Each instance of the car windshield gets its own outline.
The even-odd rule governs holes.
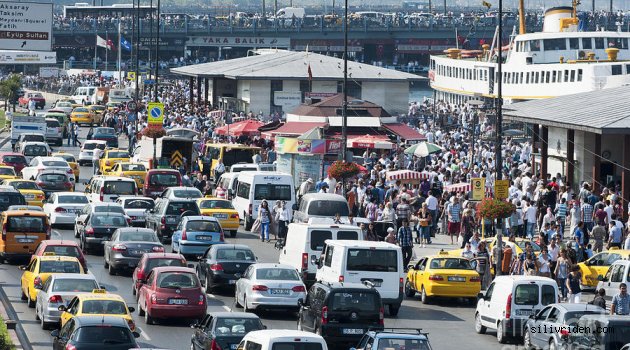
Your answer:
[[[427,339],[420,339],[398,338],[380,338],[378,342],[378,347],[376,350],[405,349],[406,350],[432,350]]]
[[[71,103],[67,102],[59,102],[55,105],[57,108],[62,107],[71,107],[72,105]]]
[[[44,250],[44,252],[53,252],[55,256],[67,256],[79,258],[81,255],[78,247],[76,246],[62,246],[58,245],[56,246],[48,245]]]
[[[11,175],[15,176],[15,170],[12,168],[6,168],[0,167],[0,175]]]
[[[42,145],[26,145],[24,148],[24,155],[29,156],[46,156],[48,151],[46,147]]]
[[[157,174],[152,174],[149,179],[149,184],[153,186],[177,186],[179,183],[179,179],[177,175],[170,173],[155,173]]]
[[[45,142],[45,138],[44,135],[38,134],[26,134],[28,135],[24,135],[22,140],[24,141],[31,142],[29,141],[40,142]]]
[[[108,153],[108,158],[128,158],[130,157],[128,152],[124,151],[111,151],[109,152]]]
[[[104,188],[104,194],[130,195],[133,195],[135,191],[135,181],[131,180],[132,181],[106,181]]]
[[[27,181],[15,181],[10,183],[12,187],[13,187],[19,190],[40,190],[40,189],[35,182]]]
[[[262,326],[260,320],[252,318],[218,318],[215,322],[215,331],[216,335],[221,336],[234,336],[239,335],[243,336],[248,333],[252,331],[261,330]]]
[[[101,215],[94,215],[91,220],[92,226],[113,226],[122,227],[126,226],[126,221],[124,216],[120,216],[116,215],[117,216]]]
[[[458,269],[471,270],[473,269],[470,264],[469,260],[460,258],[436,258],[431,260],[430,267],[432,269]]]
[[[103,150],[107,147],[106,146],[105,144],[97,143],[85,143],[83,147],[84,150],[93,150],[97,148],[97,145],[99,149]]]
[[[308,216],[320,216],[333,217],[337,214],[340,214],[342,216],[349,216],[349,211],[347,202],[341,201],[317,200],[312,200],[308,207]]]
[[[202,196],[201,192],[199,190],[195,189],[189,189],[191,190],[186,189],[188,190],[174,190],[173,193],[175,197],[180,198],[201,198]]]
[[[3,162],[15,164],[26,164],[26,159],[22,156],[15,155],[12,155],[8,156],[3,156]]]
[[[254,200],[261,200],[265,199],[268,201],[282,200],[291,201],[292,197],[291,185],[284,185],[262,184],[256,184],[255,187],[254,196]]]
[[[195,202],[172,202],[170,203],[169,203],[166,211],[166,215],[180,215],[185,212],[187,211],[191,211],[194,213],[198,213],[198,208]]]
[[[94,132],[94,134],[100,134],[115,135],[115,130],[112,128],[96,128]]]
[[[125,214],[124,210],[121,206],[115,205],[97,205],[93,209],[95,213],[116,213]]]
[[[322,350],[323,348],[321,344],[315,342],[311,343],[289,342],[275,342],[270,350]]]
[[[60,125],[60,123],[56,120],[46,120],[46,123],[48,128],[59,127]]]
[[[146,169],[144,165],[140,164],[122,164],[122,170],[125,171],[146,171]]]
[[[133,199],[131,200],[127,200],[124,205],[126,209],[151,209],[154,207],[154,203],[152,200],[142,199]]]
[[[194,221],[188,221],[185,228],[187,231],[194,232],[221,232],[221,228],[218,222],[205,220],[196,220]]]
[[[119,236],[119,241],[127,241],[148,242],[158,242],[157,236],[153,232],[145,231],[138,232],[121,232]]]
[[[378,293],[374,292],[348,291],[336,292],[332,295],[331,307],[333,311],[348,311],[352,310],[367,311],[373,311],[378,310],[381,304],[377,297]]]
[[[349,249],[347,259],[347,270],[351,271],[394,272],[398,271],[398,256],[396,250],[388,249]]]
[[[153,259],[148,259],[146,263],[146,272],[147,272],[155,268],[155,267],[170,266],[184,267],[186,266],[185,262],[181,259],[165,258],[151,258]]]
[[[100,106],[97,105],[90,107],[94,110],[98,111],[102,111],[106,109],[106,107],[104,106]]]
[[[9,206],[14,205],[25,205],[26,203],[24,196],[18,193],[7,193],[0,195],[0,208],[6,210]]]
[[[161,288],[194,288],[198,287],[197,279],[196,279],[194,274],[190,273],[174,272],[164,272],[159,275],[157,285]]]
[[[43,233],[47,232],[46,218],[42,216],[10,216],[7,223],[6,232],[18,232],[39,233]]]
[[[256,279],[263,280],[270,280],[293,281],[299,281],[300,279],[297,273],[294,269],[270,268],[262,268],[256,270]]]
[[[228,249],[219,249],[216,254],[216,259],[223,260],[241,260],[254,261],[255,257],[254,253],[250,250],[244,249],[232,249],[226,248]]]
[[[46,161],[42,161],[42,164],[47,167],[66,167],[68,166],[67,162],[63,161],[48,160]]]
[[[87,204],[88,200],[86,196],[84,195],[60,195],[62,196],[58,196],[58,203],[63,203],[82,204]]]
[[[539,301],[539,286],[536,284],[520,284],[516,286],[515,292],[514,303],[517,305],[537,305]]]
[[[136,346],[133,336],[129,328],[127,327],[121,327],[105,324],[103,325],[82,327],[77,331],[76,338],[78,343],[117,344],[128,344],[132,348]]]
[[[75,163],[76,161],[74,156],[70,154],[57,154],[53,156],[59,157],[63,159],[67,162],[71,163]]]
[[[84,300],[82,307],[82,314],[102,314],[123,315],[127,314],[127,310],[124,302],[117,300]]]
[[[41,261],[41,265],[39,271],[41,273],[79,273],[81,272],[79,264],[77,261],[67,261],[49,260]]]
[[[74,112],[81,113],[87,113],[90,111],[86,108],[82,107],[79,107],[74,109]]]
[[[200,209],[234,209],[234,208],[231,202],[224,200],[205,200],[200,202]]]
[[[65,174],[42,174],[44,175],[40,175],[38,179],[43,182],[53,183],[66,182],[69,180]]]
[[[99,287],[95,280],[85,279],[67,279],[56,279],[52,287],[52,292],[90,292]]]
[[[581,317],[585,315],[601,314],[605,314],[605,310],[585,310],[581,311],[570,311],[565,313],[565,324],[570,325],[568,326],[573,326],[577,325],[578,322]]]

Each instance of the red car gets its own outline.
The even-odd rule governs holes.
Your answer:
[[[185,267],[169,267],[157,267],[148,275],[146,283],[142,286],[138,292],[138,312],[139,316],[143,316],[147,324],[154,324],[155,319],[170,318],[188,318],[198,322],[206,315],[207,303],[205,294],[197,277],[194,269]]]
[[[86,272],[88,271],[87,262],[85,257],[79,246],[75,241],[71,240],[45,240],[39,243],[32,256],[32,260],[36,256],[42,256],[46,253],[52,252],[57,256],[63,256],[76,257],[79,261],[83,267]]]
[[[34,100],[35,102],[35,108],[38,109],[36,108],[44,109],[46,103],[45,99],[41,93],[25,93],[23,96],[18,99],[18,102],[20,106],[27,108],[30,100]]]
[[[15,170],[16,174],[20,174],[22,169],[27,166],[27,162],[26,158],[23,154],[19,153],[9,152],[0,152],[0,165],[12,166]]]
[[[166,266],[187,267],[187,262],[183,255],[174,253],[144,253],[133,272],[132,279],[132,291],[133,295],[136,295],[142,285],[146,283],[146,279],[149,274],[154,268],[159,267]]]

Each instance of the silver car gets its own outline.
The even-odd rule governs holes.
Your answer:
[[[298,299],[306,300],[306,288],[295,268],[289,265],[270,263],[258,263],[249,266],[245,271],[242,277],[236,282],[235,301],[236,305],[242,305],[246,311],[258,309],[298,309]]]
[[[57,310],[59,306],[68,304],[77,294],[91,293],[94,290],[100,288],[98,283],[92,274],[82,274],[60,273],[58,274],[52,274],[42,286],[37,295],[35,309],[36,319],[40,321],[42,329],[46,329],[50,326],[57,326],[60,321],[61,311]]]
[[[147,210],[153,209],[155,202],[152,198],[148,197],[128,196],[121,196],[115,201],[122,206],[126,215],[130,217],[131,221],[131,226],[137,226],[144,227],[146,222],[146,214]]]

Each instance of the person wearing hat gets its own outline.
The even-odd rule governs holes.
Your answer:
[[[298,191],[298,198],[300,198],[304,195],[312,191],[314,182],[312,178],[309,178],[301,184]]]
[[[387,230],[387,235],[384,240],[388,243],[395,244],[397,243],[396,235],[395,234],[395,230],[393,227],[389,227]]]

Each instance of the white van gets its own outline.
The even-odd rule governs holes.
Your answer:
[[[238,346],[236,350],[324,350],[329,350],[323,336],[308,332],[295,330],[282,330],[274,329],[272,330],[264,330],[254,331],[247,333]]]
[[[388,311],[391,316],[396,316],[402,303],[403,298],[404,270],[401,247],[384,242],[336,240],[326,240],[322,256],[319,262],[316,277],[317,281],[334,283],[335,282],[360,283],[371,282],[380,294],[384,305],[388,305]]]
[[[267,200],[270,211],[275,204],[275,200],[282,200],[286,201],[286,207],[291,209],[296,201],[293,178],[290,174],[275,172],[241,172],[238,178],[238,184],[236,192],[232,202],[240,217],[244,222],[245,230],[249,231],[254,221],[257,219],[259,206],[263,199]]]
[[[134,179],[124,177],[104,176],[94,176],[86,187],[85,192],[91,203],[100,202],[115,202],[120,196],[134,196],[138,195],[138,189]]]
[[[485,333],[486,329],[496,330],[498,343],[505,343],[508,337],[522,337],[525,324],[530,316],[537,313],[545,306],[558,302],[558,287],[555,280],[545,277],[517,275],[496,276],[484,294],[480,292],[475,314],[475,331],[480,334]]]
[[[326,240],[365,240],[361,231],[357,226],[348,225],[292,223],[288,227],[287,234],[279,256],[279,263],[292,266],[297,269],[301,276],[304,283],[309,287],[314,283],[317,270],[317,264],[321,256]]]
[[[93,86],[87,87],[77,87],[74,93],[71,98],[77,102],[85,105],[90,104],[96,104],[97,100],[97,87]]]
[[[255,171],[272,172],[276,172],[276,165],[269,163],[261,163],[257,164],[251,163],[237,163],[230,166],[229,171],[231,173],[235,173],[247,171]]]
[[[340,215],[343,222],[347,222],[349,213],[348,203],[345,197],[332,193],[308,193],[301,197],[299,207],[294,207],[293,220],[295,222],[307,222],[314,218],[334,218],[336,214]]]
[[[620,284],[624,282],[627,286],[630,285],[630,260],[621,259],[614,262],[609,268],[605,276],[598,276],[599,281],[596,290],[603,289],[606,291],[605,299],[610,303],[606,306],[610,307],[613,296],[619,293]]]

